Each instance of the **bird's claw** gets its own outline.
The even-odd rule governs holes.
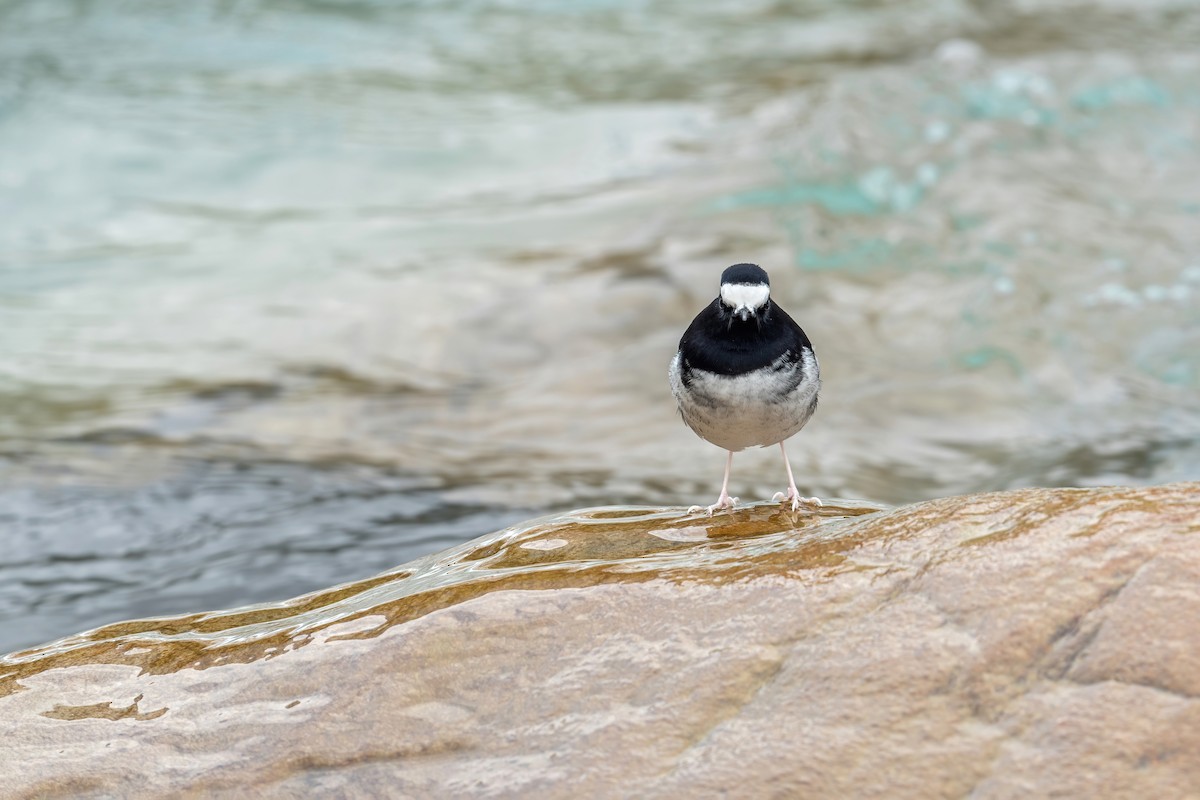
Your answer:
[[[819,498],[815,497],[807,498],[802,498],[798,493],[794,493],[789,490],[789,492],[778,492],[773,496],[772,501],[777,502],[781,501],[786,502],[790,500],[791,504],[791,510],[794,512],[799,510],[801,504],[820,509],[823,505]]]
[[[716,503],[706,507],[702,507],[697,505],[689,507],[687,514],[697,513],[701,511],[705,512],[707,516],[712,517],[715,511],[727,508],[732,510],[741,498],[725,496],[718,499]]]

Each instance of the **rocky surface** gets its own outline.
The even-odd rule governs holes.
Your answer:
[[[582,512],[499,533],[370,580],[276,606],[119,624],[0,659],[0,795],[7,797],[164,796],[590,796],[1185,797],[1200,792],[1200,537],[1200,483],[1143,489],[1031,490],[951,498],[885,511],[851,503],[796,517],[764,504],[713,519],[631,509]]]

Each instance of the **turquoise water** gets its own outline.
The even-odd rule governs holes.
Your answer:
[[[0,651],[117,619],[275,599],[369,574],[538,513],[608,503],[692,505],[715,494],[723,457],[680,424],[665,384],[665,365],[687,320],[714,295],[721,268],[748,259],[770,269],[777,296],[815,340],[827,384],[819,414],[788,447],[804,492],[894,502],[1013,486],[1156,482],[1200,476],[1200,15],[1194,2],[1105,4],[545,2],[31,2],[0,2],[0,547]],[[782,488],[775,454],[754,451],[735,458],[734,493],[751,500]]]

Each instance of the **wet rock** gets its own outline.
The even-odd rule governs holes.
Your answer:
[[[0,795],[7,797],[163,796],[718,796],[1186,796],[1200,788],[1200,528],[1200,483],[1143,489],[1033,490],[950,498],[891,510],[846,503],[796,517],[764,504],[713,519],[634,509],[583,512],[501,532],[373,579],[279,605],[114,625],[0,660]]]

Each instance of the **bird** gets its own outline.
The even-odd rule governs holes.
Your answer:
[[[717,501],[705,509],[710,517],[716,510],[732,509],[739,500],[728,493],[733,454],[748,447],[780,445],[788,478],[788,491],[777,493],[772,500],[788,502],[796,512],[802,503],[820,507],[818,498],[800,498],[783,442],[805,427],[816,410],[821,385],[819,363],[810,340],[801,327],[771,297],[768,273],[756,264],[742,263],[730,266],[721,274],[719,295],[699,312],[685,331],[668,369],[669,383],[684,422],[697,436],[728,451],[722,488]],[[701,506],[692,506],[687,513],[702,511]]]

